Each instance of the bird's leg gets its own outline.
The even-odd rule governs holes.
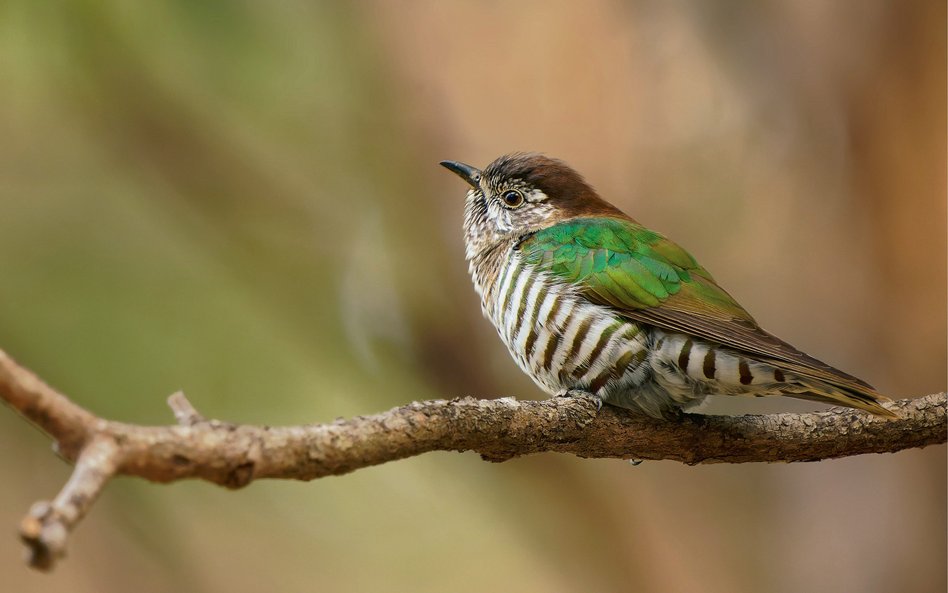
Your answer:
[[[603,405],[603,401],[601,397],[591,392],[580,389],[565,389],[554,395],[556,397],[586,398],[593,401],[596,405],[597,412],[600,411]]]
[[[595,394],[581,389],[564,389],[555,395],[555,397],[563,397],[586,398],[590,399],[595,402],[597,408],[597,412],[601,410],[603,403],[602,398]],[[636,467],[643,463],[644,460],[640,459],[629,459],[628,461],[631,466]],[[680,409],[678,413],[682,413]]]

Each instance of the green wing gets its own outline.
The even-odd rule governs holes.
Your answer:
[[[668,330],[684,333],[724,345],[785,369],[877,399],[884,399],[866,383],[809,356],[761,329],[753,318],[683,249],[663,236],[628,219],[614,218],[580,218],[538,231],[526,238],[518,245],[526,260],[579,287],[591,301],[612,307],[625,317]]]

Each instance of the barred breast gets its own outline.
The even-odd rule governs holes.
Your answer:
[[[607,402],[612,395],[627,391],[647,380],[649,338],[648,333],[635,323],[621,318],[607,308],[591,303],[576,292],[574,288],[527,263],[515,252],[500,267],[494,290],[482,294],[484,309],[517,363],[541,388],[552,394],[560,394],[571,389],[580,389],[597,395]]]

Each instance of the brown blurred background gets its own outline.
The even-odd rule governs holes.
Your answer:
[[[897,398],[946,389],[946,11],[944,1],[622,2],[128,2],[6,0],[0,14],[0,346],[91,410],[114,419],[168,424],[165,395],[182,388],[207,415],[243,422],[304,423],[379,411],[416,399],[462,396],[543,396],[517,369],[481,312],[466,272],[459,227],[464,186],[436,164],[445,157],[483,165],[504,152],[534,149],[567,160],[626,212],[684,244],[770,330],[812,354],[864,378]],[[686,467],[670,462],[626,463],[544,455],[492,466],[469,454],[433,454],[314,483],[261,482],[235,494],[200,482],[158,486],[127,478],[115,481],[74,535],[66,562],[50,577],[23,567],[14,526],[33,500],[53,496],[69,474],[45,438],[8,411],[0,411],[0,589],[21,592],[493,591],[940,592],[946,589],[946,447],[810,464]],[[817,405],[791,401],[714,402],[714,412],[805,410]]]

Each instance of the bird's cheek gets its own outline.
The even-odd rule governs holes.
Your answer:
[[[504,212],[499,216],[497,218],[497,223],[498,229],[501,233],[505,234],[509,233],[513,230],[514,226],[511,219],[509,213]]]

